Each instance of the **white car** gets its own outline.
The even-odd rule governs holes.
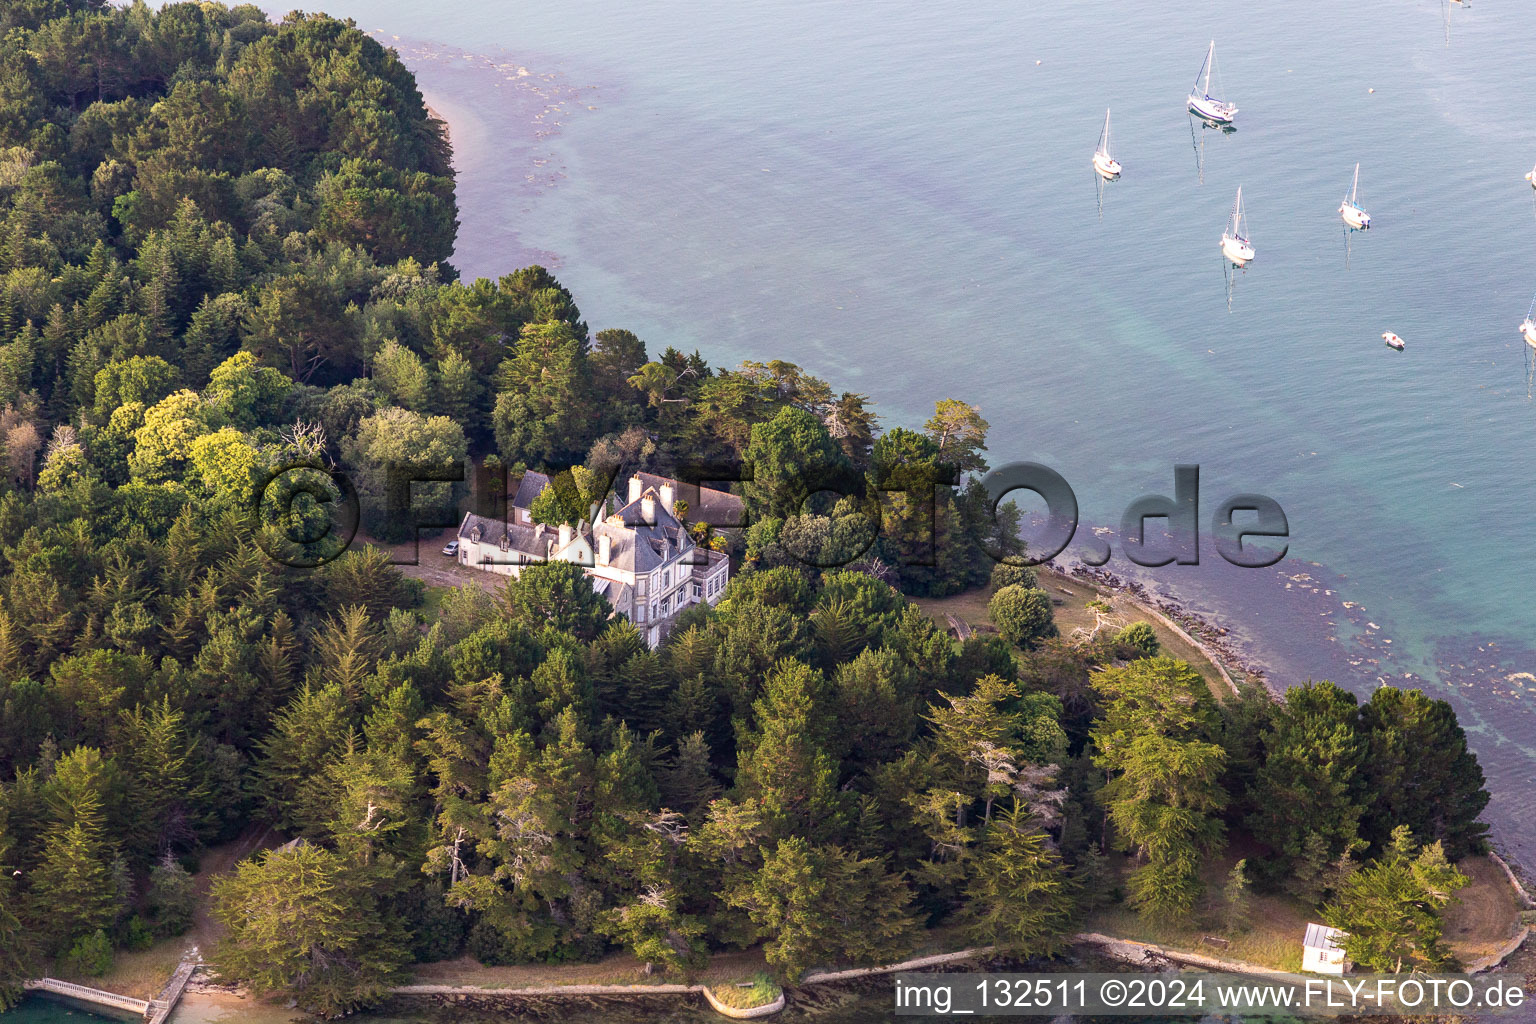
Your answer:
[[[459,546],[459,540],[452,540],[442,550],[442,554],[450,556],[456,556]]]

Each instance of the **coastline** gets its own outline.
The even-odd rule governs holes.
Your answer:
[[[1076,563],[1064,568],[1047,562],[1048,567],[1057,575],[1089,584],[1101,591],[1120,598],[1139,612],[1155,619],[1201,653],[1219,673],[1235,696],[1239,691],[1239,683],[1234,677],[1234,673],[1245,681],[1261,682],[1274,695],[1281,693],[1268,683],[1266,672],[1238,653],[1227,639],[1228,632],[1172,599],[1158,598],[1137,581],[1123,578],[1111,572]]]
[[[1491,706],[1462,697],[1467,691],[1488,688],[1496,697],[1511,668],[1492,662],[1506,653],[1469,642],[1465,651],[1446,648],[1435,659],[1444,683],[1425,677],[1431,670],[1394,630],[1389,614],[1344,598],[1350,581],[1319,564],[1291,558],[1259,574],[1218,565],[1197,575],[1175,574],[1156,580],[1134,571],[1088,567],[1068,552],[1050,567],[1067,578],[1113,590],[1200,650],[1233,687],[1251,678],[1277,693],[1291,682],[1330,678],[1365,700],[1375,686],[1388,683],[1452,700],[1474,738],[1494,798],[1488,813],[1506,857],[1522,867],[1536,855],[1536,845],[1521,824],[1536,801],[1513,784],[1521,757],[1509,744],[1489,743],[1483,721]],[[553,72],[538,72],[509,59],[471,54],[458,48],[396,40],[392,43],[413,72],[431,113],[443,123],[452,147],[462,223],[452,261],[465,277],[495,276],[534,261],[554,270],[562,266],[561,254],[528,246],[508,221],[515,212],[525,212],[566,176],[553,148],[570,115],[589,99]]]

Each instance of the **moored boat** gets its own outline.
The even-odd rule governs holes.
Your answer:
[[[1211,92],[1212,77],[1215,71],[1214,41],[1211,41],[1206,60],[1196,78],[1195,85],[1188,97],[1188,108],[1198,115],[1216,124],[1229,124],[1233,122],[1238,109],[1235,105],[1217,98]]]
[[[1220,244],[1223,254],[1234,264],[1240,267],[1244,266],[1255,258],[1256,251],[1247,235],[1244,212],[1242,206],[1242,191],[1240,186],[1237,191],[1232,212],[1226,229],[1223,233]]]
[[[1106,116],[1100,139],[1092,159],[1095,171],[1106,180],[1113,180],[1119,177],[1122,172],[1122,165],[1111,156],[1110,145],[1110,112],[1107,108]]]
[[[1353,184],[1351,191],[1345,198],[1339,209],[1339,213],[1346,224],[1353,228],[1362,230],[1370,228],[1371,222],[1370,215],[1358,204],[1359,163],[1355,168]]]

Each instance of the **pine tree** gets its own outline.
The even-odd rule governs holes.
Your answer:
[[[767,679],[763,697],[754,705],[756,728],[750,742],[741,746],[736,784],[742,794],[757,801],[774,837],[793,835],[826,838],[836,833],[841,823],[843,801],[837,790],[837,765],[824,747],[829,719],[818,700],[826,687],[820,673],[799,662],[787,659],[779,663]]]
[[[1034,825],[1027,809],[1016,804],[992,819],[986,826],[980,847],[971,865],[962,912],[971,942],[996,946],[999,953],[1018,958],[1055,954],[1062,947],[1075,911],[1074,883],[1047,836]]]
[[[908,910],[912,895],[900,877],[888,873],[880,861],[858,857],[834,846],[813,846],[797,836],[780,841],[749,882],[727,892],[726,902],[743,910],[770,938],[764,945],[767,961],[777,968],[784,981],[796,982],[809,967],[822,964],[890,962],[910,948],[910,934],[914,921]]]
[[[678,810],[692,818],[701,814],[720,793],[720,788],[711,771],[711,753],[703,733],[696,731],[679,740],[676,754],[666,765],[659,778],[664,806]]]
[[[292,992],[302,1008],[326,1015],[335,1015],[374,1001],[397,974],[407,957],[403,941],[386,923],[382,907],[368,878],[334,852],[300,842],[239,863],[233,873],[215,878],[210,890],[213,916],[229,930],[210,958],[221,976],[249,985],[257,994],[286,989]]]
[[[1394,828],[1390,845],[1379,861],[1361,868],[1344,882],[1337,900],[1322,911],[1325,922],[1348,933],[1341,944],[1354,963],[1385,972],[1444,970],[1456,964],[1442,938],[1442,910],[1469,880],[1449,864],[1439,842],[1419,851],[1407,826]]]
[[[0,1014],[11,1008],[21,999],[23,983],[33,978],[33,947],[31,930],[24,926],[16,911],[20,909],[21,904],[4,833],[0,829]]]
[[[198,802],[202,788],[194,738],[187,733],[182,712],[172,707],[168,696],[147,708],[141,705],[122,715],[123,744],[126,754],[135,835],[132,844],[133,851],[143,862],[167,854],[175,847],[191,847],[198,838],[197,823],[190,808]]]
[[[163,937],[183,934],[192,926],[198,902],[195,879],[167,852],[158,864],[151,868],[147,898],[148,907],[152,917],[155,934]]]
[[[1229,932],[1245,932],[1250,928],[1251,897],[1246,869],[1247,859],[1239,859],[1228,873],[1222,894],[1222,911],[1225,928]]]
[[[1287,875],[1307,860],[1303,872],[1316,876],[1354,843],[1362,810],[1360,773],[1365,749],[1357,731],[1358,714],[1355,697],[1326,681],[1291,688],[1264,738],[1266,757],[1257,772],[1249,801],[1256,809],[1247,821],[1252,834],[1275,851],[1270,865]],[[1313,834],[1320,837],[1323,843],[1308,845]]]
[[[484,390],[479,377],[471,363],[455,348],[449,348],[437,361],[434,368],[435,400],[434,409],[439,413],[466,424],[479,422],[483,414]]]
[[[319,689],[306,685],[293,700],[275,719],[272,731],[260,745],[263,757],[256,770],[270,815],[286,829],[302,824],[311,825],[329,820],[328,800],[324,786],[326,766],[345,750],[351,726],[349,705],[339,686],[331,685]]]
[[[323,685],[335,685],[349,700],[356,700],[363,692],[365,680],[373,670],[378,650],[377,630],[369,619],[368,610],[361,605],[351,605],[341,609],[337,615],[327,619],[323,627],[313,638],[315,657],[313,661]]]
[[[30,877],[28,918],[39,923],[38,932],[46,949],[54,953],[63,952],[78,938],[111,926],[121,909],[120,896],[110,866],[110,851],[97,831],[78,821],[45,836],[42,861]]]
[[[1455,861],[1479,850],[1484,842],[1488,827],[1477,820],[1491,797],[1484,787],[1484,775],[1448,702],[1430,699],[1418,690],[1408,691],[1381,686],[1361,709],[1360,724],[1366,750],[1361,767],[1365,794],[1362,833],[1379,848],[1389,841],[1390,831],[1396,824],[1407,824],[1421,839],[1442,841],[1447,855]]]

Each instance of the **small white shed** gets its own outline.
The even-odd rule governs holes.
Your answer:
[[[1348,933],[1319,923],[1308,923],[1304,939],[1303,971],[1315,973],[1340,975],[1346,972],[1350,966],[1341,943]]]

